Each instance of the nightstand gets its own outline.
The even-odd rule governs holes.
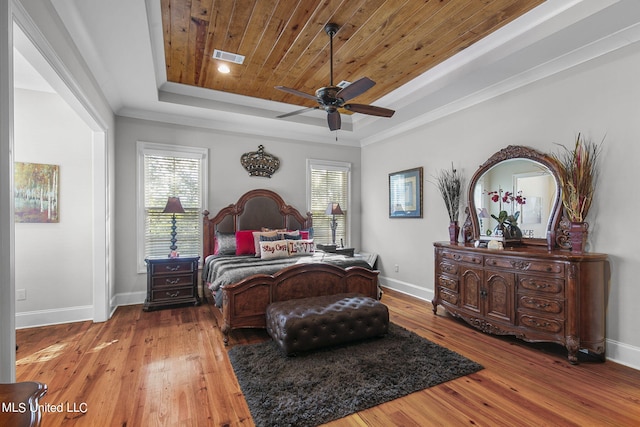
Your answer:
[[[142,310],[148,311],[154,308],[178,304],[191,303],[195,305],[199,305],[200,301],[198,293],[198,266],[199,256],[193,257],[163,258],[153,258],[145,259],[147,266],[147,296]]]
[[[351,257],[355,256],[354,255],[354,248],[350,248],[338,247],[335,245],[328,245],[318,244],[316,245],[317,249],[318,249],[328,253],[334,253]]]

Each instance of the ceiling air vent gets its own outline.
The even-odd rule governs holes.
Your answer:
[[[352,82],[344,81],[345,80],[341,81],[341,82],[337,84],[337,87],[344,88],[350,85],[351,83]]]
[[[215,49],[214,51],[213,58],[222,60],[238,64],[242,64],[245,58],[244,56],[233,53],[223,51]]]

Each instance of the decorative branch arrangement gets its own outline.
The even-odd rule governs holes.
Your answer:
[[[451,222],[458,221],[462,190],[464,180],[460,172],[454,168],[452,162],[451,170],[442,170],[434,177],[436,180],[435,184],[439,189],[445,204]]]
[[[585,137],[578,133],[573,150],[561,145],[562,151],[551,156],[559,163],[559,170],[562,187],[562,201],[569,220],[573,222],[584,222],[589,210],[594,196],[598,172],[598,159],[602,146]]]

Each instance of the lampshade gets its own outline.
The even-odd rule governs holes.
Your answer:
[[[163,213],[185,213],[185,212],[178,197],[169,197],[166,205],[163,211]]]
[[[329,203],[328,205],[325,213],[328,215],[343,215],[344,213],[341,208],[339,204],[340,203]]]

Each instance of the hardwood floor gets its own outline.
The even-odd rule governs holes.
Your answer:
[[[17,331],[17,381],[33,380],[47,383],[49,391],[41,401],[45,408],[42,426],[252,426],[253,422],[236,380],[212,312],[216,308],[206,305],[143,312],[141,306],[121,306],[110,321],[96,324],[85,322],[21,330]],[[607,361],[603,363],[586,360],[578,365],[569,365],[563,347],[552,345],[534,345],[507,338],[499,338],[481,333],[441,312],[435,317],[430,304],[387,289],[382,301],[388,305],[393,322],[482,364],[486,368],[478,373],[436,386],[332,422],[330,426],[434,426],[438,425],[521,426],[640,426],[640,371]],[[247,330],[232,333],[231,345],[256,342],[269,338],[264,331]]]

